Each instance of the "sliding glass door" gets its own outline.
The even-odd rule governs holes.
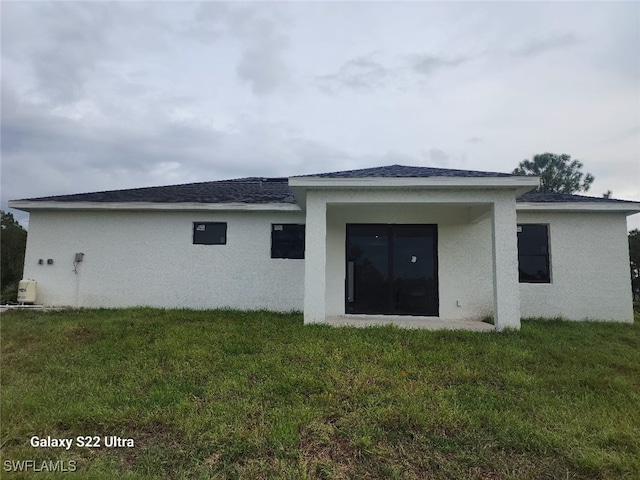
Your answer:
[[[346,253],[346,313],[412,315],[438,316],[437,259],[437,225],[357,224],[347,224]]]

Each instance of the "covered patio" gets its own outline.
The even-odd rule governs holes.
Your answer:
[[[289,182],[298,202],[306,212],[304,323],[327,323],[333,325],[367,326],[393,324],[403,328],[456,329],[487,331],[520,327],[520,315],[516,223],[516,197],[537,185],[537,178],[523,177],[395,177],[333,178],[311,176],[290,178]],[[421,310],[418,288],[399,290],[422,276],[425,308]],[[422,261],[424,273],[413,275],[407,269],[418,268]],[[400,228],[417,227],[418,233],[401,232]],[[489,316],[495,318],[495,326],[480,321]],[[367,288],[368,303],[361,300]],[[423,239],[429,247],[417,247]],[[389,238],[381,244],[378,238]],[[398,247],[400,236],[404,243]],[[398,262],[401,255],[405,264]]]

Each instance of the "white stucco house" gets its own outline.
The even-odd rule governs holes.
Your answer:
[[[640,203],[583,196],[534,192],[540,179],[510,174],[396,165],[285,178],[252,178],[17,200],[11,201],[8,206],[31,213],[24,276],[37,280],[37,303],[53,306],[98,307],[154,306],[163,307],[303,310],[305,323],[322,322],[334,317],[400,315],[445,321],[494,317],[496,329],[519,328],[521,317],[562,317],[575,320],[590,319],[633,322],[626,216],[640,212]]]

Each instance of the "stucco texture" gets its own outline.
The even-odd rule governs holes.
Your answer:
[[[633,322],[626,218],[623,213],[557,212],[517,212],[517,223],[549,224],[551,283],[545,284],[520,283],[521,314],[523,318],[532,317],[552,318],[557,317],[573,320],[608,320]]]
[[[326,318],[345,315],[345,240],[347,223],[412,223],[437,224],[438,232],[439,319],[447,320],[479,319],[495,313],[494,249],[507,274],[501,281],[508,308],[504,325],[529,317],[633,321],[625,214],[619,213],[517,211],[517,223],[549,224],[551,284],[518,284],[513,247],[515,236],[513,214],[497,216],[497,233],[506,232],[506,251],[494,240],[495,204],[503,205],[503,214],[514,203],[500,192],[432,192],[428,194],[408,190],[404,192],[324,192],[320,195],[310,192],[307,212],[223,211],[110,211],[36,210],[31,213],[24,277],[37,280],[37,303],[52,306],[93,307],[149,306],[171,308],[220,308],[298,310],[312,311],[312,321],[322,321]],[[305,213],[313,213],[307,220],[307,260],[270,259],[271,223],[305,223]],[[227,245],[192,245],[193,222],[218,222],[227,222]],[[74,253],[83,252],[86,256],[73,273]]]
[[[37,302],[49,306],[106,307],[149,306],[172,308],[214,308],[267,309],[281,311],[302,310],[304,260],[270,259],[271,223],[304,223],[304,214],[297,212],[183,212],[101,211],[35,211],[31,213],[24,276],[37,280]],[[227,245],[193,245],[193,222],[227,222]],[[86,254],[74,274],[73,262],[76,251]],[[53,259],[53,265],[47,265],[47,259]],[[45,260],[43,265],[38,264],[39,259]]]

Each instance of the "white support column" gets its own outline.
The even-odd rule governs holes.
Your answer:
[[[327,228],[326,207],[326,200],[319,198],[316,192],[307,192],[306,207],[305,262],[304,307],[304,323],[324,323],[326,319],[325,307],[326,303],[326,235]]]
[[[514,197],[506,198],[494,202],[492,220],[493,270],[494,294],[494,318],[496,330],[500,331],[506,328],[520,329],[520,295],[518,271],[517,236],[516,206]]]

